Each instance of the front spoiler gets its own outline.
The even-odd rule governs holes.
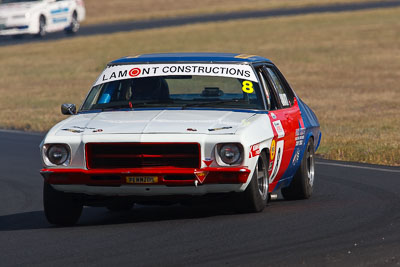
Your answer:
[[[148,186],[144,185],[132,185],[110,186],[73,185],[53,184],[54,189],[65,192],[89,195],[93,196],[128,197],[152,197],[175,196],[173,197],[182,196],[202,196],[208,194],[214,194],[237,192],[242,192],[244,189],[242,184],[208,184],[196,186],[193,184],[190,186],[177,186],[155,185]]]
[[[243,167],[209,167],[200,169],[186,168],[149,168],[127,169],[92,169],[88,170],[84,169],[42,169],[41,174],[47,183],[55,185],[79,185],[102,186],[119,186],[123,185],[136,186],[143,186],[152,187],[157,185],[170,186],[183,186],[209,184],[243,184],[247,182],[249,175],[251,171],[247,168]],[[138,176],[142,177],[153,176],[158,178],[156,182],[150,184],[144,183],[133,183],[127,182],[129,177],[135,177]]]

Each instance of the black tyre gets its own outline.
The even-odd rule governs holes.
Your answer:
[[[301,164],[294,177],[290,185],[287,187],[281,189],[281,192],[284,198],[288,200],[303,199],[307,199],[311,197],[313,190],[314,177],[315,163],[315,156],[314,143],[312,138],[310,138],[307,144],[306,148]]]
[[[75,11],[72,16],[70,26],[65,29],[65,32],[68,34],[74,34],[78,32],[80,28],[80,24],[78,20],[77,14]]]
[[[82,212],[83,206],[81,202],[73,197],[73,194],[70,194],[55,190],[50,184],[44,182],[43,193],[43,197],[44,209],[45,215],[49,223],[62,226],[71,226],[77,223]]]
[[[135,204],[131,201],[127,200],[116,200],[106,206],[107,209],[113,212],[126,211],[128,211],[132,209],[134,205]]]
[[[269,199],[269,195],[268,191],[269,187],[269,181],[267,168],[268,165],[267,158],[264,152],[260,154],[253,174],[252,179],[248,186],[244,192],[239,194],[238,199],[237,207],[239,212],[261,212],[265,207]]]
[[[44,16],[40,16],[39,21],[39,30],[36,36],[42,38],[46,35],[46,20]]]

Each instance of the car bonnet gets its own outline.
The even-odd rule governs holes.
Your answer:
[[[249,111],[240,112],[232,111],[206,110],[140,110],[138,111],[115,111],[77,115],[61,124],[54,135],[73,135],[80,134],[91,135],[114,134],[155,134],[159,133],[170,134],[234,134],[240,127],[245,125],[248,119],[257,113]]]

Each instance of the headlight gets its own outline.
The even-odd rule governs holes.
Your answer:
[[[46,151],[46,156],[49,161],[51,164],[60,165],[64,164],[69,158],[69,150],[66,145],[56,144],[49,146]]]
[[[240,163],[240,162],[242,158],[242,147],[238,144],[219,144],[217,148],[221,160],[226,164],[232,165],[236,163]]]

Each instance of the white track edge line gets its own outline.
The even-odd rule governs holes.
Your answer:
[[[400,170],[394,170],[379,168],[369,167],[359,166],[344,164],[334,163],[320,162],[316,162],[316,164],[321,165],[337,166],[342,167],[352,168],[363,169],[379,171],[388,172],[396,173],[400,173]]]

